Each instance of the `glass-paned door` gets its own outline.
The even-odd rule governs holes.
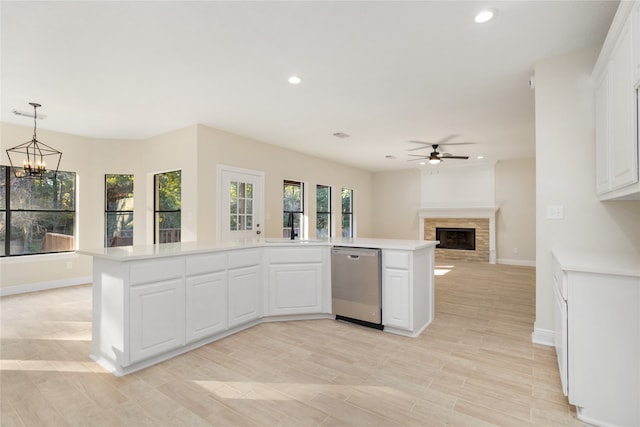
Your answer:
[[[262,229],[264,176],[262,172],[242,169],[220,165],[218,174],[219,182],[219,235],[221,239],[232,239],[261,237]]]

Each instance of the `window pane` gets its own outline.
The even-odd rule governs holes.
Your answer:
[[[134,179],[133,175],[123,175],[109,174],[105,176],[106,210],[109,211],[133,211],[133,189]]]
[[[133,244],[133,213],[106,213],[106,241],[105,243],[107,247],[122,246],[128,246]]]
[[[253,228],[252,223],[252,219],[253,221],[252,215],[247,215],[246,218],[246,230],[252,230]]]
[[[352,190],[344,188],[342,190],[342,212],[345,213],[351,213],[352,211]]]
[[[69,172],[59,171],[56,179],[33,179],[15,178],[12,174],[10,179],[11,205],[10,209],[41,210],[75,210],[75,173]]]
[[[7,167],[5,166],[0,166],[0,209],[5,209],[6,207],[6,171]]]
[[[231,215],[230,216],[230,230],[233,231],[237,231],[238,229],[238,219],[237,215],[233,214]]]
[[[330,203],[329,186],[317,186],[316,202],[317,208],[317,212],[329,212],[330,210],[329,205],[330,207]]]
[[[160,212],[156,214],[156,219],[158,226],[158,235],[157,242],[159,243],[180,242],[181,234],[181,212]]]
[[[253,200],[249,199],[247,199],[246,202],[246,213],[250,215],[253,214]]]
[[[10,254],[14,255],[66,251],[70,251],[74,250],[74,212],[13,212],[11,215],[10,234]]]
[[[316,238],[330,238],[330,214],[326,213],[317,213],[316,224]]]
[[[252,199],[253,197],[253,184],[249,183],[246,183],[246,192],[245,197],[248,198]]]
[[[348,214],[344,214],[342,217],[342,237],[346,237],[348,238],[353,237],[352,224],[352,215]]]
[[[159,211],[181,210],[181,171],[174,171],[156,175],[157,181],[157,206]]]
[[[294,183],[285,181],[284,187],[283,208],[284,211],[291,211],[298,212],[302,211],[301,184],[299,183]]]
[[[6,233],[6,212],[0,212],[0,256],[4,256],[6,255],[5,251]]]

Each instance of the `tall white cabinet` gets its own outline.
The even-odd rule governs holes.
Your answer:
[[[640,199],[639,149],[638,123],[640,115],[638,108],[638,92],[640,85],[640,2],[621,2],[604,45],[593,72],[595,86],[596,142],[596,192],[601,200],[616,199]]]

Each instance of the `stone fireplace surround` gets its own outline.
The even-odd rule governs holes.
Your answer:
[[[436,256],[439,254],[448,259],[452,259],[496,263],[496,238],[495,219],[498,206],[470,206],[448,207],[424,207],[419,209],[420,239],[429,240],[435,240],[435,227],[444,227],[476,228],[476,251],[456,250],[436,249]]]

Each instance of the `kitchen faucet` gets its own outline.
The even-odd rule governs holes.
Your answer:
[[[290,227],[290,239],[293,240],[294,240],[297,235],[294,230],[294,213],[290,211],[289,216],[288,227]]]

